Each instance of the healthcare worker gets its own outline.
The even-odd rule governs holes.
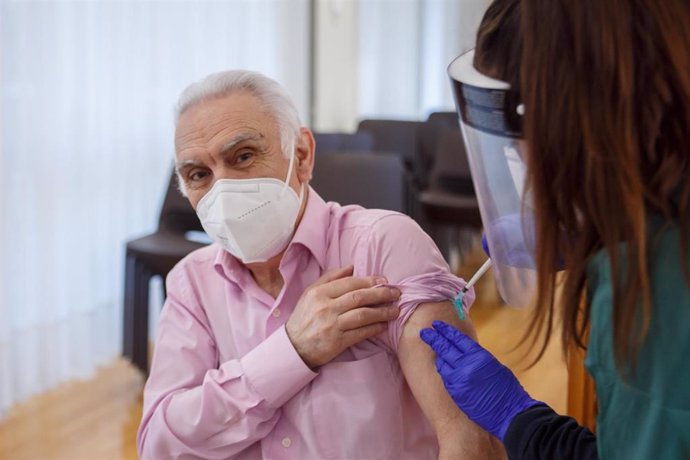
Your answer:
[[[562,325],[562,347],[587,346],[586,366],[596,382],[598,409],[596,435],[529,396],[511,372],[478,344],[451,326],[438,322],[420,335],[437,353],[437,369],[456,404],[471,419],[504,442],[509,458],[577,458],[665,459],[690,458],[690,252],[688,248],[690,197],[690,2],[686,0],[497,0],[491,5],[479,29],[476,49],[453,62],[449,69],[499,291],[508,302],[522,303],[533,285],[537,290],[531,334],[549,336],[556,323]]]

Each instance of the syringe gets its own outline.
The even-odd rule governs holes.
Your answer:
[[[482,265],[458,294],[454,301],[454,305],[457,313],[461,320],[465,320],[465,314],[462,302],[465,294],[469,289],[473,287],[476,282],[485,274],[492,265],[492,259],[487,259],[487,261]]]

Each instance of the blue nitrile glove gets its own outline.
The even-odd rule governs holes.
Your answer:
[[[510,370],[498,361],[493,355],[471,339],[453,327],[440,321],[435,321],[433,325],[434,329],[423,329],[420,333],[421,338],[437,353],[436,363],[437,371],[441,376],[445,387],[458,407],[472,420],[484,429],[502,441],[509,426],[514,417],[528,408],[542,403],[531,398]]]
[[[487,257],[491,258],[490,250],[488,244],[488,240],[485,232],[483,235],[482,233],[482,247]]]

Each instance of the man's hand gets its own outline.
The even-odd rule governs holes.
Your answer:
[[[286,324],[286,332],[296,350],[305,363],[312,369],[327,363],[349,347],[361,341],[377,335],[386,330],[387,322],[399,317],[399,307],[391,305],[383,306],[398,300],[401,294],[397,288],[383,287],[373,287],[388,282],[382,277],[352,277],[353,267],[349,266],[325,274],[304,292]]]

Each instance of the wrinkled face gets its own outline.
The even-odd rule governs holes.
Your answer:
[[[237,92],[224,97],[202,102],[191,107],[181,114],[176,128],[175,139],[177,171],[187,191],[188,197],[194,208],[218,179],[275,178],[285,182],[290,160],[282,153],[278,126],[273,117],[262,109],[257,98],[248,92]],[[299,195],[300,179],[300,159],[296,157],[292,176],[288,182]]]

